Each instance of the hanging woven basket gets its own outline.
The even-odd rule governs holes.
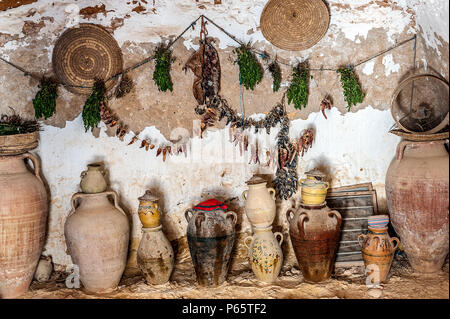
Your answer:
[[[77,94],[91,94],[92,88],[81,88],[92,86],[95,78],[105,80],[118,73],[122,72],[123,66],[122,52],[116,41],[109,32],[99,25],[91,24],[80,24],[79,26],[66,30],[57,41],[53,50],[52,61],[53,70],[57,78],[60,82],[75,86],[83,86],[81,87],[66,87],[71,92]],[[117,81],[116,79],[106,83],[106,88],[109,89],[115,85]]]
[[[328,29],[330,17],[327,5],[321,0],[271,0],[266,5],[261,15],[260,22],[260,28],[265,38],[270,42],[277,47],[285,50],[296,51],[304,50],[313,46],[322,39]]]

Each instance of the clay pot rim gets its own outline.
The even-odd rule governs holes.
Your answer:
[[[272,230],[273,226],[272,225],[268,226],[256,226],[252,225],[252,229],[254,232],[258,232]]]
[[[310,210],[321,209],[327,206],[327,202],[325,201],[321,204],[307,204],[302,202],[304,201],[301,201],[299,205],[299,207]]]
[[[154,232],[162,229],[162,224],[158,225],[160,226],[152,227],[142,227],[142,231],[147,232]]]

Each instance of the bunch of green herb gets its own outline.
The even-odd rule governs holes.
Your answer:
[[[14,113],[14,114],[10,116],[6,115],[2,115],[0,119],[0,135],[9,135],[29,133],[39,130],[40,127],[38,122],[34,120],[24,120],[19,116]]]
[[[255,85],[261,82],[263,75],[262,67],[255,56],[251,50],[250,44],[242,45],[235,49],[237,56],[237,60],[234,62],[238,64],[239,68],[240,84],[243,84],[247,90],[254,90]]]
[[[173,61],[172,56],[172,51],[163,45],[159,45],[155,51],[154,58],[156,61],[155,69],[153,75],[153,79],[159,90],[164,92],[168,90],[173,91],[173,85],[170,74],[171,65]]]
[[[365,95],[362,91],[361,87],[355,74],[352,68],[348,67],[344,67],[346,68],[341,68],[336,71],[340,74],[340,80],[343,90],[344,97],[347,104],[347,108],[350,112],[351,107],[363,102]]]
[[[269,66],[268,68],[272,75],[273,81],[273,92],[277,92],[279,90],[281,83],[281,69],[279,65],[276,61],[273,61]]]
[[[293,68],[292,79],[291,83],[287,91],[288,103],[293,102],[295,109],[301,109],[302,107],[306,107],[308,98],[309,90],[309,71],[306,63],[300,63],[298,66]]]
[[[40,89],[33,100],[33,106],[35,110],[35,117],[39,119],[39,118],[43,117],[46,119],[50,118],[55,112],[56,104],[56,99],[58,95],[57,92],[57,84],[52,81],[51,79],[43,78],[39,86]]]
[[[86,101],[83,108],[82,117],[86,133],[90,127],[92,131],[92,129],[97,126],[100,121],[100,105],[105,99],[106,88],[104,82],[101,80],[96,80],[93,87],[93,91]]]

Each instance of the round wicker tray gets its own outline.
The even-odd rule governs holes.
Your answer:
[[[54,48],[52,58],[52,64],[54,72],[59,81],[70,85],[79,86],[92,86],[96,78],[104,80],[123,71],[123,62],[122,53],[116,41],[109,32],[99,25],[91,24],[80,24],[79,26],[66,30],[57,41]],[[92,88],[65,87],[74,94],[91,94]],[[117,80],[112,80],[106,83],[106,88],[109,89],[114,86]]]
[[[38,145],[39,131],[29,133],[9,135],[0,136],[0,156],[9,155],[19,155],[36,148]]]
[[[407,140],[414,141],[433,141],[437,140],[448,139],[449,137],[449,131],[429,134],[413,133],[406,132],[400,129],[393,129],[389,131],[389,132],[396,135],[401,137]]]
[[[329,25],[330,17],[327,5],[321,0],[271,0],[266,5],[261,15],[260,22],[261,31],[267,40],[277,47],[285,50],[296,51],[304,50],[311,47],[321,40],[326,33]]]

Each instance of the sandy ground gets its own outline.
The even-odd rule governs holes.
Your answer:
[[[367,299],[373,298],[388,299],[449,299],[449,270],[448,257],[441,273],[430,275],[422,275],[414,273],[408,263],[406,257],[398,256],[393,262],[388,282],[383,284],[381,289],[377,291],[368,288],[365,284],[364,267],[337,268],[332,278],[324,282],[314,284],[305,282],[298,268],[294,267],[283,269],[279,277],[275,283],[269,284],[258,281],[248,267],[247,261],[243,260],[238,263],[242,265],[228,274],[227,282],[217,288],[202,288],[197,285],[191,260],[188,255],[184,254],[178,260],[173,274],[169,283],[157,286],[147,285],[141,276],[123,278],[118,289],[114,292],[104,295],[87,295],[80,289],[70,289],[65,286],[65,273],[54,273],[49,282],[41,283],[34,281],[27,292],[20,298],[45,298],[60,299],[83,298],[134,298],[138,299],[147,298],[151,299],[174,298],[251,298],[274,298],[307,299],[332,298]]]

